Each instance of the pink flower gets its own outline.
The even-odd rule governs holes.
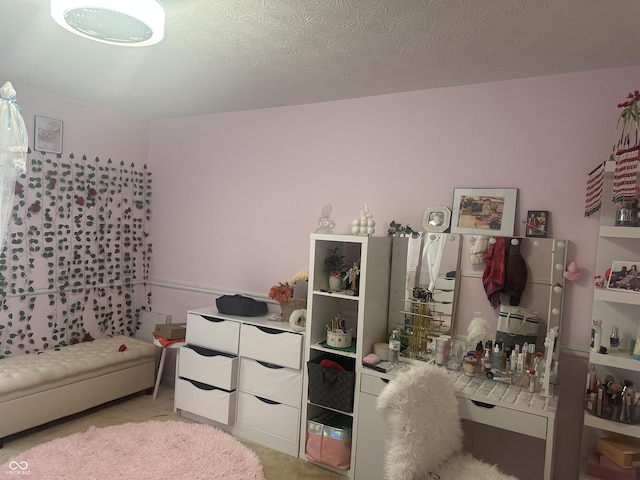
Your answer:
[[[85,201],[83,197],[81,196],[77,198],[75,202],[77,205],[82,206],[85,204]]]

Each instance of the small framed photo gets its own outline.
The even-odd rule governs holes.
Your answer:
[[[607,285],[607,289],[620,290],[625,290],[633,292],[640,292],[640,276],[638,276],[638,270],[640,267],[640,260],[636,261],[614,261],[611,268]]]
[[[423,227],[428,232],[437,232],[441,233],[446,231],[450,228],[451,211],[447,206],[433,206],[428,208],[424,211],[423,220]]]
[[[517,189],[469,189],[455,188],[454,193],[451,227],[451,233],[504,236],[513,236],[514,232],[517,195]]]
[[[533,211],[529,210],[527,214],[526,229],[526,237],[546,237],[548,234],[549,211]]]
[[[52,119],[40,116],[35,116],[34,139],[34,150],[42,152],[46,152],[60,154],[62,153],[63,129],[63,121]]]

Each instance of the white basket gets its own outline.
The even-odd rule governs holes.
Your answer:
[[[327,332],[327,345],[332,347],[341,348],[347,348],[351,346],[352,340],[352,333],[350,332],[342,333],[344,332]]]

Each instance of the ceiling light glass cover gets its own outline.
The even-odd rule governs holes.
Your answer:
[[[152,45],[161,41],[164,37],[165,13],[161,4],[156,0],[50,0],[51,16],[57,23],[67,30],[83,37],[108,44],[128,46],[143,46]]]

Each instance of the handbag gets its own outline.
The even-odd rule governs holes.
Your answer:
[[[521,307],[513,306],[501,305],[498,319],[496,335],[496,343],[501,343],[503,351],[507,348],[512,350],[516,344],[522,346],[525,342],[529,344],[537,342],[539,326],[539,320],[536,313]]]
[[[224,314],[250,317],[266,315],[267,313],[267,306],[266,302],[258,301],[250,297],[246,297],[239,294],[234,295],[224,295],[216,298],[216,305],[219,312]]]
[[[307,362],[309,383],[308,387],[309,401],[314,404],[331,408],[344,412],[353,413],[355,375],[353,371],[354,367],[341,359],[330,357],[342,366],[345,370],[323,366],[319,364],[321,360],[328,357],[325,355]]]

